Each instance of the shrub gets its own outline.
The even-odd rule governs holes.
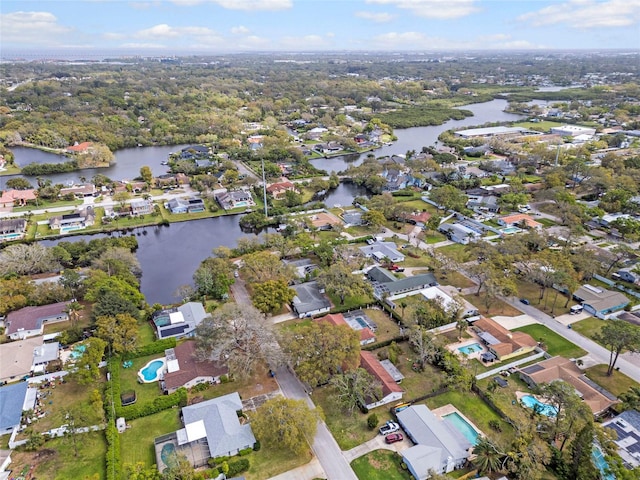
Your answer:
[[[136,358],[150,355],[158,353],[164,353],[165,349],[175,348],[176,344],[176,340],[173,336],[165,339],[156,341],[138,348],[135,352],[132,353],[127,356],[129,358]]]
[[[232,477],[236,476],[241,473],[246,471],[250,468],[250,464],[249,460],[245,458],[238,459],[240,460],[228,463],[229,469],[227,475],[228,477]]]
[[[220,378],[220,382],[223,384],[228,383],[230,380],[228,375],[221,375]]]
[[[490,428],[497,432],[501,432],[503,430],[499,421],[495,419],[493,419],[488,422]]]
[[[375,430],[379,423],[379,420],[377,414],[373,413],[368,416],[367,421],[367,425],[370,430]]]
[[[254,442],[253,450],[257,452],[258,451],[260,451],[261,447],[260,441],[258,440],[256,440],[255,444]]]
[[[252,447],[248,447],[248,448],[243,449],[239,451],[239,455],[241,456],[245,456],[250,454],[251,452],[252,454],[253,449]]]

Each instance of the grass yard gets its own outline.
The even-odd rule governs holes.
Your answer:
[[[462,274],[456,271],[450,271],[445,274],[443,281],[446,281],[446,285],[453,286],[457,288],[466,288],[473,287],[475,284],[468,278]]]
[[[139,370],[147,364],[151,360],[161,358],[165,355],[159,353],[130,360],[133,362],[131,367],[125,369],[120,362],[120,380],[121,392],[125,392],[131,390],[135,390],[137,398],[137,403],[145,403],[153,400],[157,397],[163,394],[159,387],[158,382],[147,383],[143,384],[139,383],[137,375]]]
[[[129,421],[130,428],[120,435],[122,465],[129,464],[134,465],[139,462],[143,463],[147,466],[151,466],[156,463],[153,440],[157,437],[176,431],[181,427],[179,416],[179,410],[173,408],[148,416]]]
[[[10,468],[16,473],[15,478],[37,478],[43,480],[57,480],[80,479],[102,480],[106,478],[105,465],[106,443],[104,433],[100,431],[83,434],[78,434],[78,456],[74,456],[74,450],[71,442],[65,438],[58,438],[49,440],[36,452],[13,451],[11,455],[12,460]],[[24,472],[23,476],[17,475]]]
[[[393,451],[385,450],[376,450],[354,460],[351,465],[359,480],[407,480],[412,478],[408,470],[403,470],[401,466],[402,458],[399,454]]]
[[[535,220],[540,223],[545,227],[551,227],[557,225],[557,223],[547,218],[536,218]]]
[[[471,254],[468,249],[466,245],[455,243],[453,244],[444,246],[437,249],[437,253],[445,254],[459,263],[465,263],[471,260]]]
[[[376,324],[377,328],[375,333],[377,342],[382,342],[395,337],[400,333],[398,325],[395,320],[391,319],[385,311],[373,309],[367,309],[363,312]]]
[[[542,342],[546,345],[546,349],[548,353],[554,356],[558,355],[568,358],[578,358],[584,356],[587,352],[549,329],[546,326],[538,324],[533,324],[514,329],[515,331],[519,331],[527,333],[533,337],[537,341]]]
[[[301,455],[295,456],[288,450],[276,450],[263,447],[260,451],[252,453],[247,457],[250,463],[250,469],[241,475],[248,480],[261,480],[269,478],[301,466],[309,462],[312,458],[310,450]]]
[[[569,313],[570,307],[573,302],[567,303],[567,297],[551,288],[547,288],[544,294],[544,298],[540,300],[540,289],[538,285],[534,283],[522,280],[522,278],[516,278],[516,283],[518,290],[518,296],[529,300],[533,306],[546,313],[558,315]]]
[[[479,312],[489,317],[498,316],[517,316],[522,315],[521,311],[499,299],[493,299],[488,309],[486,308],[483,293],[481,292],[480,296],[470,295],[464,295],[463,298],[477,308]]]
[[[586,369],[585,373],[587,377],[616,396],[619,396],[627,391],[632,387],[640,387],[640,385],[632,379],[620,372],[614,370],[612,376],[607,376],[606,374],[608,366],[605,364],[600,364]]]
[[[571,324],[571,328],[586,337],[593,340],[596,335],[599,334],[602,328],[606,322],[594,317],[590,317]]]
[[[143,346],[152,343],[155,339],[155,332],[153,328],[148,321],[147,322],[139,323],[138,342],[138,346]]]
[[[503,438],[509,437],[510,441],[515,434],[511,426],[500,418],[497,413],[490,408],[480,397],[469,391],[455,390],[427,399],[425,402],[429,408],[434,409],[448,404],[452,404],[463,414],[468,418],[485,434],[490,434],[494,431],[489,427],[489,422],[493,420],[499,421],[501,425]]]
[[[268,368],[265,366],[259,366],[251,377],[244,379],[238,379],[230,382],[213,385],[203,391],[189,394],[188,400],[189,404],[194,403],[194,400],[199,401],[207,400],[231,393],[237,391],[242,399],[248,399],[261,394],[275,391],[279,388],[276,380],[268,374]]]
[[[326,292],[331,302],[336,308],[340,308],[341,310],[345,308],[351,309],[362,308],[368,305],[375,303],[374,299],[372,297],[365,295],[348,296],[344,298],[344,303],[342,303],[339,297],[329,292]]]

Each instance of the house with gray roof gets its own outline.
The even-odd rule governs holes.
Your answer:
[[[442,233],[446,235],[448,239],[457,243],[465,245],[476,239],[476,238],[482,236],[477,231],[459,223],[444,223],[439,226],[438,230]]]
[[[66,312],[69,302],[60,302],[41,306],[28,306],[8,314],[5,323],[5,333],[10,339],[15,340],[22,339],[34,336],[43,335],[44,323],[55,323],[65,321],[69,319],[68,313]]]
[[[218,203],[226,210],[243,207],[251,207],[256,205],[250,192],[242,190],[230,191],[216,194],[215,197]]]
[[[585,311],[601,319],[607,319],[611,317],[613,313],[621,310],[630,303],[630,300],[622,293],[586,284],[582,286],[573,294],[573,298],[581,303]]]
[[[371,281],[373,288],[375,297],[380,299],[387,294],[391,296],[422,289],[438,285],[436,278],[432,273],[423,274],[402,278],[396,278],[389,270],[376,266],[367,271],[367,278]]]
[[[387,259],[392,262],[404,262],[405,256],[398,251],[394,242],[375,241],[366,246],[360,247],[360,251],[368,258],[373,258],[377,261],[383,261]]]
[[[194,213],[201,212],[205,210],[205,206],[204,201],[200,198],[191,197],[186,199],[179,198],[175,198],[166,203],[165,206],[172,214],[183,213]]]
[[[176,308],[162,310],[154,313],[152,319],[156,328],[156,333],[159,339],[162,339],[170,337],[181,338],[193,336],[195,328],[201,323],[204,318],[208,316],[202,303],[198,302],[189,302]]]
[[[299,318],[309,317],[320,314],[329,312],[331,308],[331,304],[324,292],[316,281],[313,281],[291,286],[297,292],[292,302],[293,309],[297,313]]]
[[[25,219],[2,219],[0,222],[0,242],[8,240],[15,240],[23,238],[26,231],[27,223]]]
[[[5,386],[0,388],[0,435],[8,434],[16,427],[20,425],[24,405],[28,387],[28,382],[20,382]]]
[[[446,419],[439,418],[425,405],[420,404],[411,406],[397,413],[398,421],[415,445],[403,451],[402,455],[413,477],[419,480],[424,480],[430,477],[430,471],[438,473],[447,473],[464,466],[470,453],[471,442]]]
[[[242,401],[237,391],[229,394],[182,408],[182,415],[183,428],[171,435],[155,438],[157,467],[162,471],[164,466],[163,449],[157,447],[170,441],[174,446],[176,452],[185,454],[195,468],[206,465],[208,459],[235,455],[244,449],[253,448],[256,440],[249,423],[241,424],[238,413],[242,411]]]
[[[615,431],[617,439],[615,441],[618,453],[622,459],[624,466],[630,470],[640,466],[640,413],[636,410],[628,410],[623,412],[619,415],[602,423],[602,427],[611,429]]]

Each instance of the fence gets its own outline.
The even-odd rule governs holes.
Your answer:
[[[600,281],[611,287],[614,287],[628,294],[640,299],[640,293],[637,292],[625,286],[600,275],[594,274],[593,276],[595,279]]]
[[[546,352],[541,351],[533,355],[498,367],[489,371],[481,373],[476,375],[476,379],[480,380],[499,373],[504,370],[538,359],[544,357]]]

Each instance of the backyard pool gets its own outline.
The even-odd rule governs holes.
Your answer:
[[[442,418],[449,421],[472,445],[476,445],[479,434],[461,415],[456,412],[454,412],[443,416]]]
[[[6,234],[0,235],[0,240],[1,240],[5,241],[18,239],[22,237],[24,235],[21,233],[8,233]]]
[[[150,383],[158,380],[163,372],[165,367],[166,361],[164,358],[152,360],[145,365],[138,373],[138,378],[141,383]]]
[[[172,443],[166,443],[162,448],[160,456],[162,461],[166,466],[171,467],[174,462],[174,456],[176,449],[175,445]]]
[[[478,343],[475,343],[467,345],[457,348],[457,350],[464,354],[469,355],[473,353],[479,352],[483,351],[483,347]]]
[[[520,400],[525,407],[530,408],[537,408],[538,412],[546,416],[555,416],[557,412],[556,408],[551,405],[541,402],[532,395],[524,395]]]
[[[615,480],[616,476],[610,473],[606,473],[609,467],[608,463],[605,459],[602,451],[598,445],[594,445],[592,452],[593,461],[596,467],[600,470],[603,480]]]
[[[500,230],[503,234],[513,234],[521,231],[521,229],[517,227],[511,226],[512,227],[507,227]]]
[[[73,348],[73,349],[70,354],[70,357],[74,359],[79,359],[77,358],[83,357],[82,356],[86,349],[86,345],[78,345]]]

